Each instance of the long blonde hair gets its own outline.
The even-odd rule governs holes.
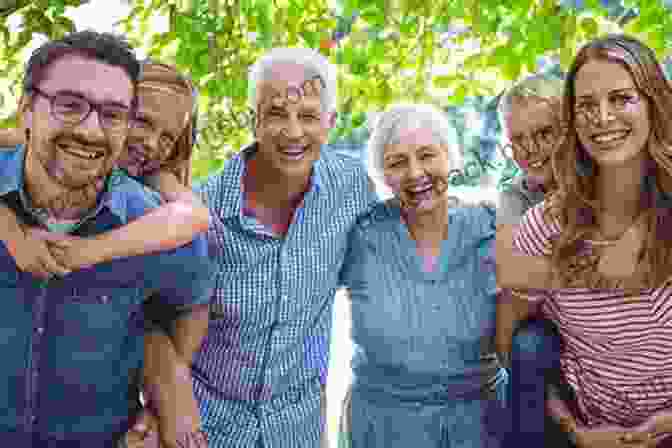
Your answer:
[[[197,100],[196,91],[190,80],[171,65],[151,61],[143,62],[138,85],[138,92],[145,86],[157,85],[168,90],[169,93],[189,96],[192,100],[192,106],[187,123],[176,143],[175,149],[163,164],[162,168],[171,170],[185,186],[190,186],[191,180],[191,160],[196,134]]]

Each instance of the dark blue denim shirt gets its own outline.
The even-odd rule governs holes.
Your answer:
[[[210,301],[213,271],[207,253],[207,245],[203,237],[198,237],[189,244],[173,250],[149,255],[120,259],[76,271],[63,277],[42,280],[19,270],[4,244],[0,243],[0,440],[16,446],[43,446],[80,445],[103,447],[112,446],[113,438],[127,429],[129,377],[142,364],[145,323],[141,304],[151,294],[156,294],[169,315]],[[120,227],[160,205],[160,196],[121,173],[115,172],[100,197],[97,211],[73,233],[82,236],[90,236]],[[0,200],[25,220],[31,219],[22,207],[19,192],[23,187],[24,148],[20,147],[13,151],[0,151]]]

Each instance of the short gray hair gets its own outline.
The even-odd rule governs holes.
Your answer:
[[[500,124],[503,130],[505,129],[505,115],[510,112],[514,100],[519,99],[534,99],[550,101],[554,102],[563,100],[565,82],[563,77],[553,72],[549,71],[527,76],[516,83],[503,94],[499,101],[497,109]]]
[[[271,49],[255,62],[249,71],[248,80],[248,106],[254,111],[257,107],[257,92],[259,83],[269,79],[272,75],[271,68],[278,64],[294,64],[304,67],[307,81],[318,75],[323,82],[321,97],[323,111],[332,112],[336,110],[337,91],[336,69],[325,57],[315,50],[307,48],[292,48],[280,47]]]
[[[423,128],[431,131],[437,143],[444,146],[448,153],[448,158],[452,169],[462,170],[464,165],[464,159],[455,128],[443,111],[433,105],[421,104],[400,103],[389,106],[387,110],[380,115],[375,124],[373,132],[367,146],[368,166],[369,174],[375,180],[379,182],[383,180],[383,156],[386,146],[392,143],[399,138],[400,131],[411,128]]]

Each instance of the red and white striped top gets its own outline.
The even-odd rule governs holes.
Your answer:
[[[523,295],[531,301],[543,300],[542,310],[557,326],[562,337],[564,348],[561,358],[563,376],[575,392],[584,423],[590,426],[610,423],[630,427],[641,423],[654,413],[665,409],[672,410],[672,283],[667,282],[658,288],[643,290],[636,294],[622,290],[604,290],[571,288]],[[514,244],[523,253],[534,256],[550,256],[552,247],[551,239],[561,231],[559,223],[549,217],[544,218],[544,202],[530,209],[522,219]],[[591,241],[586,241],[587,248],[591,250]]]

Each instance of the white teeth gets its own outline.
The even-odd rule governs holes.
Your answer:
[[[292,160],[301,160],[304,156],[308,147],[304,146],[293,145],[282,149],[281,152],[287,157]]]
[[[83,158],[90,160],[94,160],[99,158],[103,156],[103,152],[93,151],[88,151],[73,147],[64,145],[65,144],[59,144],[59,148],[65,152],[78,157]]]
[[[603,143],[610,142],[618,140],[623,139],[629,134],[629,131],[623,131],[621,132],[609,133],[596,136],[593,137],[593,140],[598,143]]]
[[[423,192],[428,191],[433,187],[433,184],[429,184],[421,186],[411,188],[408,190],[414,193],[419,193]]]
[[[535,162],[529,165],[529,166],[536,169],[539,168],[541,168],[543,166],[543,162]]]

